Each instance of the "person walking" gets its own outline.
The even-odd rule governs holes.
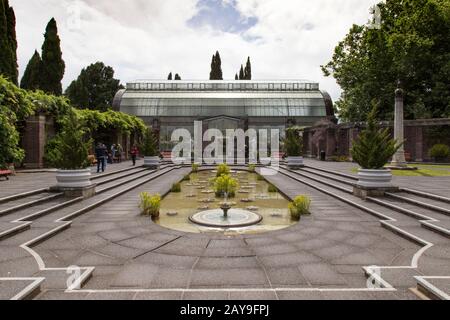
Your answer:
[[[117,148],[117,162],[120,163],[122,162],[122,157],[123,149],[120,143],[119,145],[118,143]]]
[[[139,151],[136,145],[134,145],[131,150],[131,154],[133,165],[134,167],[136,164],[136,162],[137,156],[139,152]]]
[[[111,147],[111,153],[112,159],[112,163],[114,163],[116,158],[117,148],[115,144],[114,143]]]
[[[97,173],[100,173],[100,170],[102,170],[102,172],[105,172],[106,166],[105,161],[106,163],[106,149],[105,149],[103,144],[102,143],[98,143],[96,148],[95,149],[95,153],[97,161]]]

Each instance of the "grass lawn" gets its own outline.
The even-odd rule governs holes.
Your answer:
[[[393,176],[400,176],[423,177],[441,177],[450,176],[450,165],[424,165],[411,165],[412,167],[416,167],[419,169],[415,171],[401,170],[392,170]],[[358,168],[353,168],[351,172],[358,173]]]

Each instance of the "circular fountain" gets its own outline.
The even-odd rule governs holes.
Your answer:
[[[232,204],[227,201],[227,195],[225,195],[225,201],[220,205],[220,209],[209,210],[200,212],[193,215],[189,218],[190,221],[198,225],[207,227],[220,228],[239,228],[246,227],[258,224],[263,220],[262,216],[256,213],[250,211],[239,209],[233,209]]]

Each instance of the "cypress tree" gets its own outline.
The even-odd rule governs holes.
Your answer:
[[[4,0],[0,0],[0,73],[6,77],[10,80],[14,80],[14,72],[12,67],[13,63],[13,55],[9,37],[9,29],[8,25],[7,12],[9,8],[5,8],[5,4],[6,4]]]
[[[245,80],[245,75],[243,65],[241,65],[241,67],[239,75],[239,80]]]
[[[170,74],[168,76],[168,80],[171,81],[172,79],[172,72],[170,72]]]
[[[57,95],[62,95],[62,86],[61,82],[63,78],[65,70],[65,64],[62,58],[62,52],[60,46],[60,37],[59,39],[56,20],[53,17],[49,22],[46,28],[45,39],[42,48],[42,78],[40,88],[46,92]]]
[[[221,66],[221,59],[220,55],[218,51],[217,50],[215,55],[213,55],[211,65],[210,80],[223,80],[223,74]]]
[[[39,89],[39,83],[41,68],[42,61],[40,56],[36,49],[34,54],[30,60],[27,66],[23,76],[21,80],[20,87],[24,89],[30,90],[34,90]]]
[[[181,78],[178,73],[177,75],[176,73],[175,78],[176,81],[181,81]]]
[[[245,69],[244,74],[245,72],[245,80],[252,80],[252,74],[250,58],[249,56],[247,62]]]
[[[216,57],[217,56],[213,55],[211,65],[210,80],[215,80],[216,64]]]
[[[16,27],[16,20],[14,10],[13,8],[9,6],[9,0],[4,0],[5,2],[4,6],[7,23],[7,29],[8,39],[12,57],[10,62],[11,64],[10,69],[11,67],[11,73],[10,77],[13,83],[18,84],[18,73],[17,54],[17,50]]]
[[[221,66],[221,58],[219,53],[217,50],[216,55],[216,79],[214,80],[223,80],[223,74]]]
[[[239,77],[237,73],[236,72],[235,79],[235,80],[239,80]]]

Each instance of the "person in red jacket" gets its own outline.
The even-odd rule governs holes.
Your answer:
[[[137,146],[135,145],[134,145],[131,150],[131,155],[133,163],[133,166],[137,165],[136,164],[136,160],[139,153],[139,150]]]

